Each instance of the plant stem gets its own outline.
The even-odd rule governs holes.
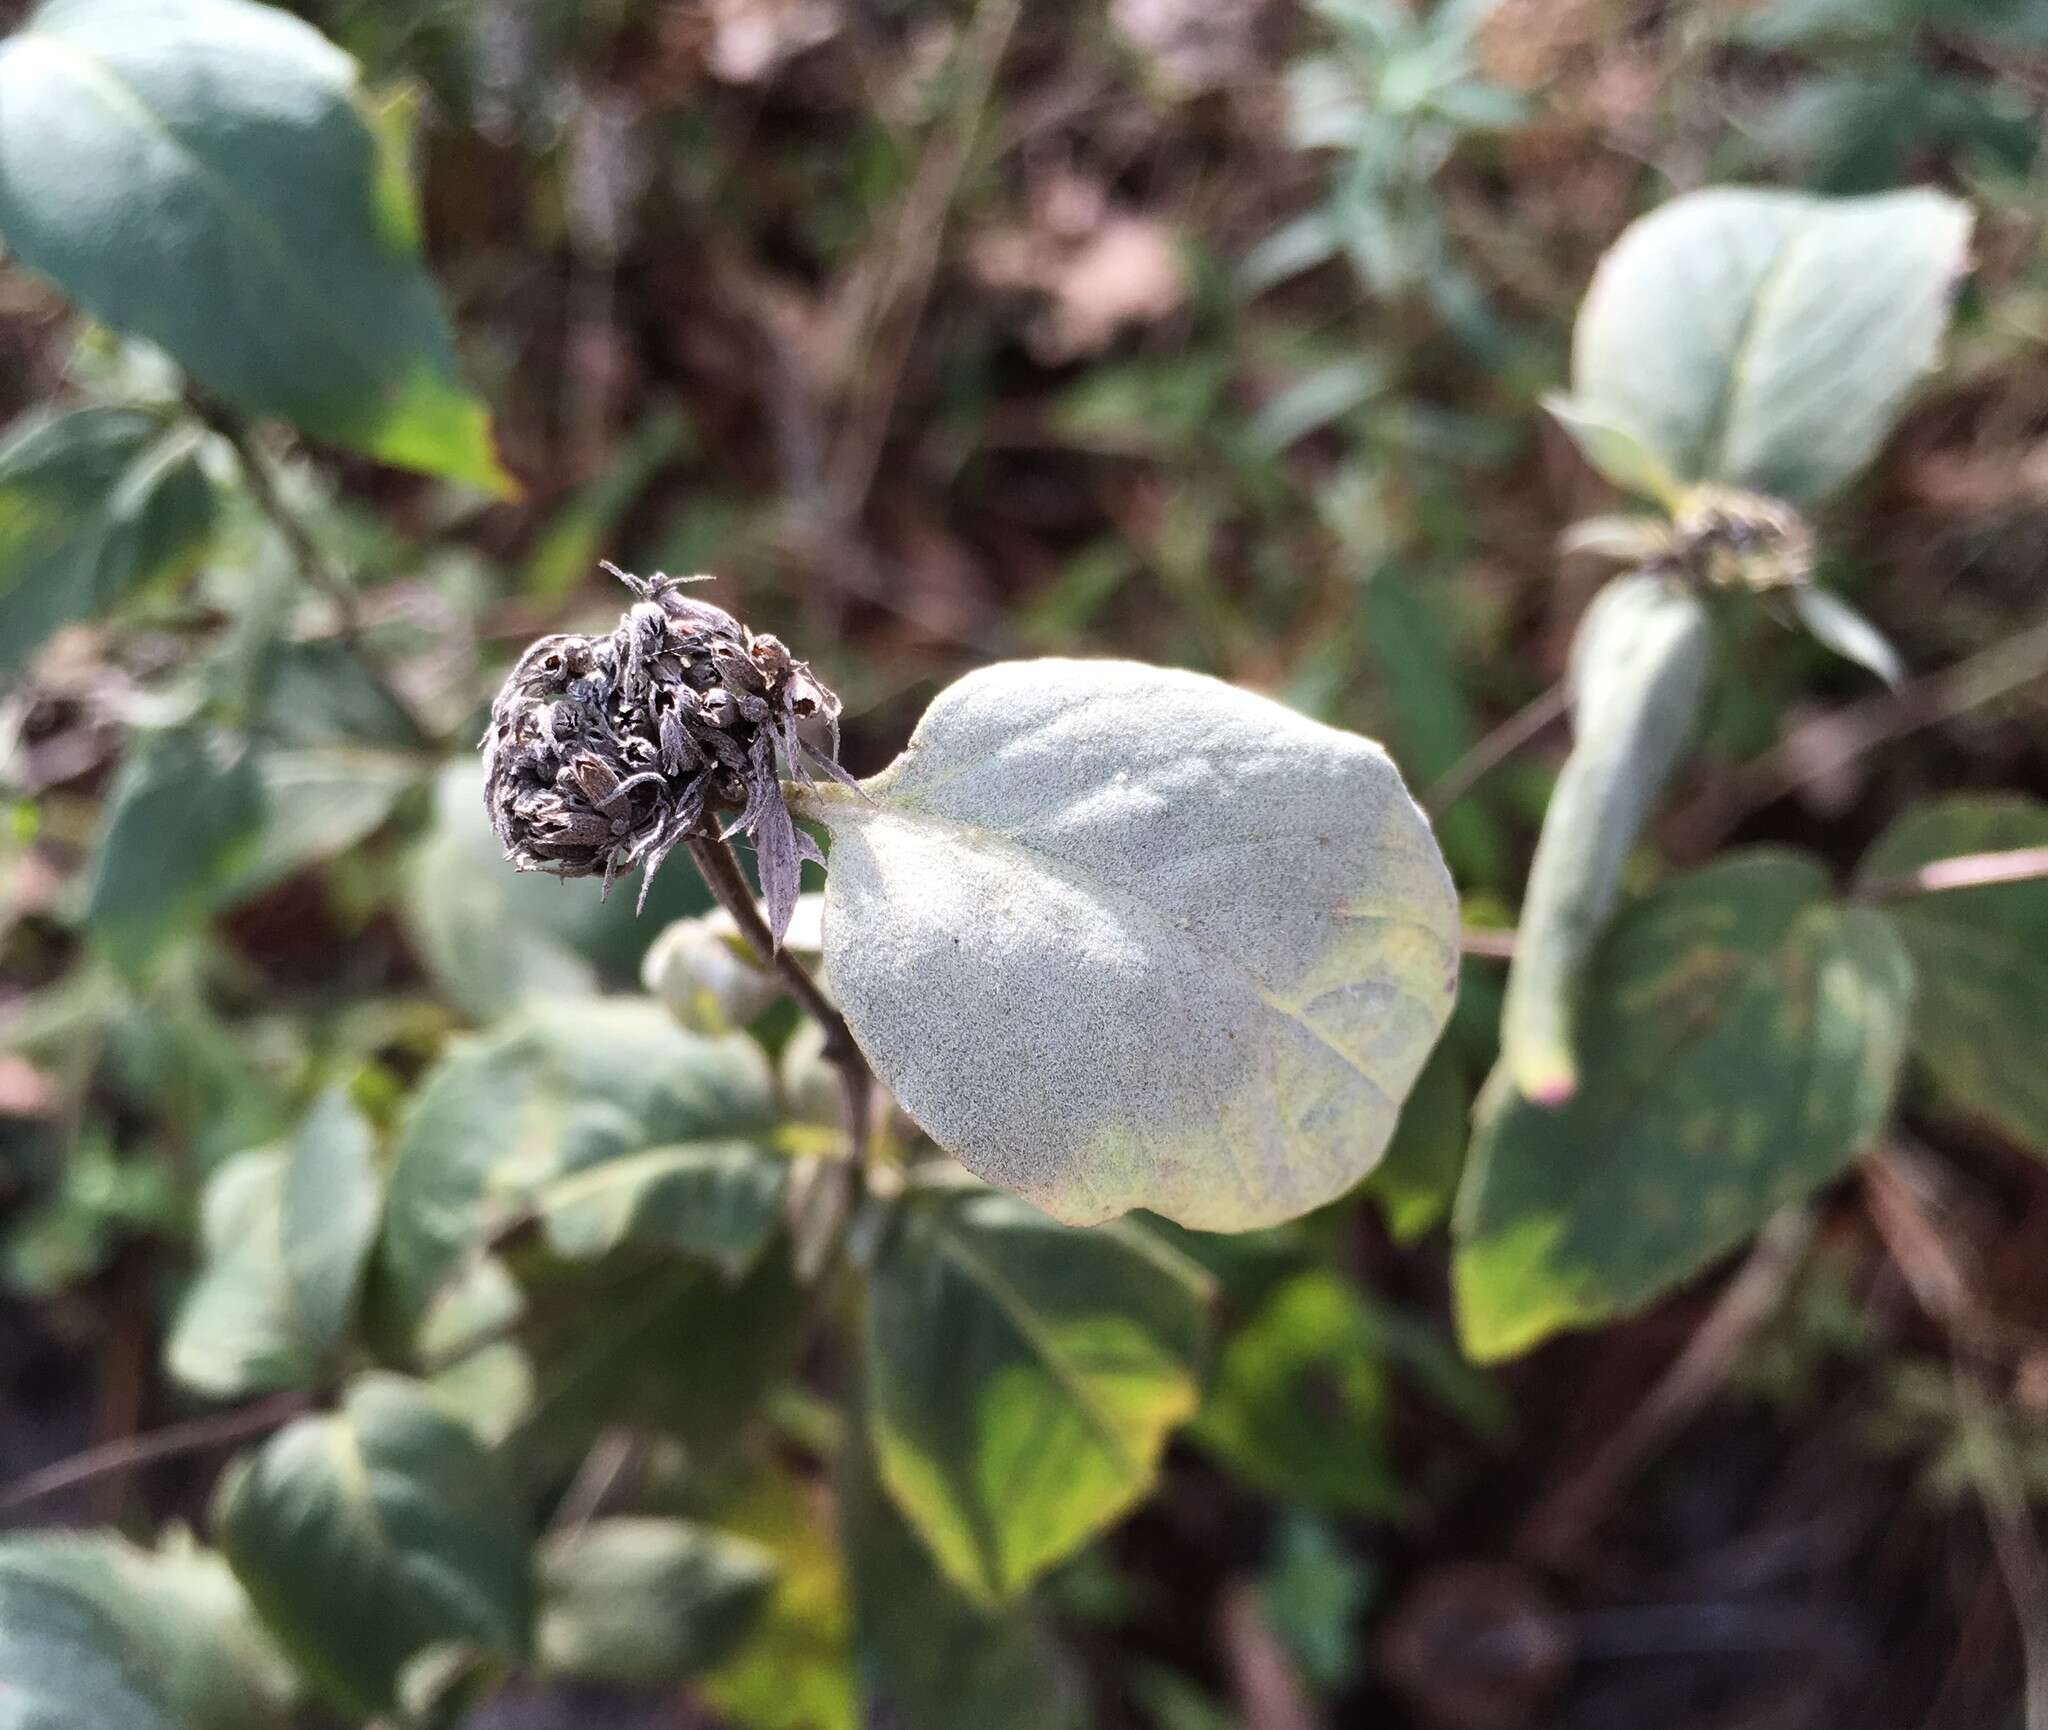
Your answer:
[[[1487,734],[1430,787],[1422,802],[1431,819],[1439,819],[1495,768],[1521,748],[1532,742],[1567,712],[1570,692],[1562,679]]]
[[[732,916],[762,966],[773,970],[825,1032],[824,1055],[838,1070],[842,1097],[842,1110],[851,1161],[857,1166],[866,1163],[874,1092],[873,1076],[844,1018],[792,952],[776,945],[729,843],[710,833],[691,835],[687,844],[700,872],[719,904]]]
[[[22,1477],[0,1489],[0,1510],[9,1510],[74,1487],[149,1464],[250,1440],[278,1428],[311,1408],[313,1402],[310,1394],[294,1390],[242,1408],[187,1421],[92,1448]]]
[[[247,427],[229,412],[197,396],[187,398],[196,416],[225,440],[234,452],[255,505],[284,542],[301,581],[329,602],[335,610],[338,638],[382,693],[406,719],[422,744],[434,742],[436,735],[365,647],[359,596],[328,561],[308,529],[285,502],[266,458]]]
[[[1853,898],[1862,903],[1883,903],[1924,894],[2023,882],[2048,877],[2048,846],[1990,851],[1932,860],[1911,871],[1874,879],[1859,886]]]

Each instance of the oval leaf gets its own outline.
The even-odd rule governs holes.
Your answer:
[[[1967,1110],[1980,1114],[2036,1153],[2048,1158],[2048,1067],[2041,1062],[2041,1014],[2048,997],[2048,877],[1887,897],[1890,912],[1918,964],[1919,993],[1913,1025],[1914,1050],[1944,1092]],[[1867,854],[1858,873],[1862,888],[1900,887],[1900,880],[1938,860],[2006,850],[2048,848],[2048,806],[2022,796],[1947,799],[1903,815]]]
[[[305,1336],[323,1353],[344,1336],[353,1321],[364,1265],[378,1229],[380,1198],[373,1131],[342,1088],[333,1088],[316,1101],[294,1140],[282,1194],[282,1255],[293,1306]]]
[[[166,1347],[167,1369],[180,1384],[209,1398],[224,1399],[311,1383],[319,1366],[321,1343],[311,1338],[294,1305],[283,1256],[283,1204],[289,1156],[279,1150],[257,1150],[230,1157],[209,1179],[201,1205],[201,1236],[206,1259],[198,1278],[184,1297]]]
[[[289,1665],[258,1624],[243,1591],[218,1556],[183,1541],[153,1554],[106,1535],[15,1538],[0,1544],[0,1721],[13,1730],[131,1730],[271,1730],[286,1723],[296,1685]]]
[[[1799,855],[1760,851],[1735,856],[1665,887],[1630,910],[1613,927],[1586,982],[1583,1086],[1561,1111],[1530,1106],[1499,1071],[1483,1095],[1455,1221],[1454,1282],[1461,1334],[1470,1353],[1487,1360],[1514,1354],[1561,1327],[1590,1323],[1643,1306],[1743,1240],[1777,1210],[1827,1182],[1884,1130],[1904,1052],[1912,989],[1912,962],[1883,914],[1830,902],[1824,873]]]
[[[486,409],[460,385],[446,319],[420,259],[416,212],[395,152],[394,114],[372,117],[352,60],[297,18],[243,0],[48,0],[0,46],[0,235],[19,262],[49,277],[103,323],[157,342],[210,390],[247,411],[281,415],[312,434],[395,464],[511,492],[493,451]]]
[[[1919,190],[1833,201],[1793,192],[1718,188],[1678,198],[1634,224],[1604,258],[1579,313],[1573,350],[1573,411],[1589,421],[1628,430],[1683,482],[1719,481],[1802,502],[1821,498],[1852,478],[1875,454],[1913,388],[1935,362],[1954,291],[1966,267],[1971,218],[1965,206],[1937,192]]]
[[[375,1374],[353,1383],[339,1412],[298,1420],[240,1462],[223,1484],[216,1517],[223,1549],[266,1623],[289,1647],[321,1694],[342,1711],[369,1715],[395,1704],[397,1675],[406,1661],[432,1644],[461,1643],[514,1659],[526,1654],[532,1618],[529,1535],[521,1528],[514,1491],[472,1433],[441,1409],[417,1383]]]
[[[1792,590],[1792,604],[1801,622],[1818,642],[1836,654],[1859,665],[1895,688],[1904,682],[1905,671],[1896,650],[1876,626],[1850,604],[1826,589],[1804,585]]]
[[[1381,748],[1210,678],[1128,663],[1051,660],[1002,664],[967,676],[934,700],[903,755],[860,793],[821,786],[798,801],[833,832],[824,950],[835,993],[875,1071],[931,1137],[978,1174],[1077,1224],[1146,1206],[1200,1229],[1244,1229],[1299,1215],[1351,1187],[1381,1155],[1405,1095],[1449,1013],[1458,960],[1456,897],[1427,823]]]
[[[1167,1436],[1194,1411],[1206,1323],[1207,1279],[1194,1265],[1129,1223],[1083,1232],[1059,1226],[1013,1198],[977,1190],[920,1194],[907,1203],[871,1285],[866,1314],[867,1421],[878,1470],[893,1497],[947,1573],[979,1599],[1006,1599],[1132,1506],[1151,1485]]]
[[[1530,1099],[1554,1104],[1570,1096],[1577,1082],[1575,1015],[1580,975],[1616,900],[1623,867],[1662,788],[1694,731],[1711,672],[1712,632],[1705,605],[1694,593],[1667,578],[1637,574],[1612,581],[1596,598],[1581,624],[1571,651],[1575,744],[1553,792],[1527,883],[1502,1020],[1503,1061],[1516,1084]]]
[[[776,1114],[774,1078],[760,1046],[742,1036],[712,1041],[682,1031],[660,1005],[646,999],[609,999],[534,1008],[490,1036],[457,1045],[423,1085],[399,1136],[385,1212],[380,1268],[386,1308],[406,1327],[415,1326],[493,1228],[530,1209],[540,1212],[565,1255],[595,1255],[632,1239],[692,1252],[736,1270],[751,1260],[769,1231],[786,1167],[767,1149]]]

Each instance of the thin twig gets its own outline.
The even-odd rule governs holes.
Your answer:
[[[1566,684],[1562,679],[1487,734],[1430,787],[1422,803],[1432,819],[1439,819],[1500,763],[1536,739],[1565,714],[1570,699]]]
[[[1516,932],[1512,929],[1468,926],[1462,928],[1460,948],[1463,954],[1478,959],[1512,961],[1515,951]]]
[[[197,396],[190,400],[194,413],[229,444],[237,459],[252,499],[285,544],[300,580],[329,602],[336,615],[337,637],[395,709],[405,718],[421,743],[433,742],[436,735],[363,644],[363,620],[358,595],[329,562],[306,526],[284,501],[268,462],[249,430],[233,414]]]
[[[716,836],[702,833],[689,837],[688,846],[702,876],[721,906],[731,915],[762,967],[771,968],[825,1032],[824,1055],[838,1070],[850,1159],[857,1166],[866,1162],[874,1092],[873,1077],[845,1019],[792,952],[776,944],[729,844]]]
[[[1918,895],[2023,882],[2048,877],[2048,846],[1999,850],[1937,859],[1907,872],[1868,880],[1857,887],[1853,899],[1865,903],[1882,903]]]
[[[1884,743],[1951,720],[1995,701],[2048,675],[2048,617],[1946,670],[1830,713],[1800,728],[1771,751],[1707,788],[1692,804],[1680,811],[1665,831],[1672,853],[1687,860],[1706,856],[1750,813],[1839,772]]]
[[[22,1477],[0,1489],[0,1510],[9,1510],[86,1483],[162,1461],[250,1440],[278,1428],[312,1408],[312,1395],[294,1389],[247,1407],[182,1422],[91,1448]]]

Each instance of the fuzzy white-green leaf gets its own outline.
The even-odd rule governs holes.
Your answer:
[[[1574,747],[1556,786],[1531,866],[1502,1016],[1503,1065],[1526,1097],[1553,1105],[1569,1097],[1577,1084],[1576,1023],[1580,977],[1619,894],[1623,868],[1658,795],[1695,729],[1712,671],[1712,632],[1705,605],[1690,589],[1656,575],[1635,573],[1610,582],[1589,608],[1574,639],[1571,668]]]
[[[1922,189],[1840,201],[1783,191],[1713,188],[1673,200],[1632,226],[1604,259],[1582,306],[1574,336],[1572,414],[1589,424],[1625,429],[1683,482],[1711,479],[1799,501],[1821,498],[1854,476],[1874,455],[1914,387],[1935,361],[1954,289],[1965,268],[1971,222],[1967,208],[1943,194]]]
[[[1141,1206],[1201,1229],[1249,1229],[1301,1214],[1351,1187],[1377,1160],[1452,1003],[1458,955],[1455,893],[1427,822],[1381,747],[1208,677],[1125,662],[1050,660],[1001,664],[969,675],[936,698],[901,757],[859,793],[825,787],[802,796],[801,809],[833,832],[825,911],[825,963],[854,1033],[885,1085],[935,1140],[978,1174],[1071,1223],[1093,1223]]]

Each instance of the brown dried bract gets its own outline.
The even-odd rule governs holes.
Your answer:
[[[658,573],[646,579],[606,566],[639,597],[608,636],[558,634],[539,639],[522,655],[497,696],[483,741],[487,806],[495,830],[515,868],[571,876],[602,875],[607,894],[615,877],[637,865],[643,870],[640,904],[664,859],[693,834],[745,834],[755,847],[770,927],[779,943],[797,900],[801,860],[821,858],[812,840],[794,825],[782,795],[781,771],[808,785],[813,767],[845,782],[837,761],[839,700],[774,636],[756,635],[723,610],[683,593],[688,581]],[[718,813],[735,813],[721,832]]]

